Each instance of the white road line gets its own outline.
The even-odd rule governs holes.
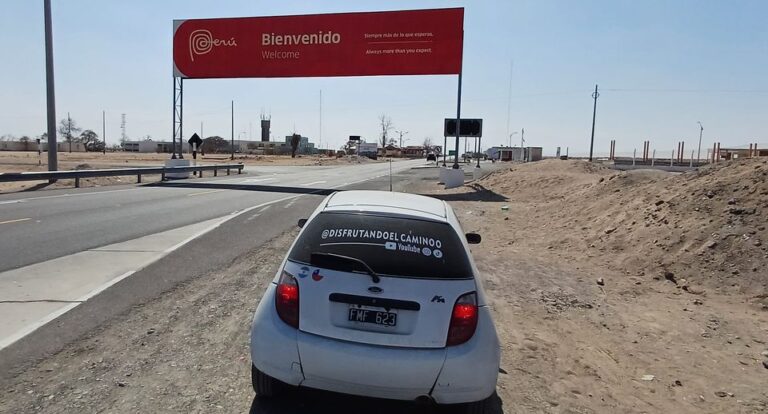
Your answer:
[[[271,206],[272,205],[268,205],[266,206],[259,211],[259,213],[262,213],[269,209]]]
[[[305,184],[301,184],[301,186],[309,186],[318,184],[327,183],[327,181],[316,181],[314,182],[307,183]]]
[[[15,200],[0,202],[0,204],[8,204],[20,202],[26,202],[45,199],[71,197],[93,195],[97,195],[101,194],[110,193],[130,191],[135,191],[141,188],[132,188],[130,189],[113,190],[103,191],[99,191],[83,193],[72,193],[50,196],[33,197]],[[144,188],[153,188],[151,187],[141,187]]]
[[[23,219],[18,219],[3,221],[0,222],[0,225],[7,224],[15,223],[20,222],[31,220],[31,218],[21,218]]]
[[[220,189],[218,190],[212,190],[195,193],[187,194],[188,197],[210,194],[220,192],[225,191],[224,189]]]
[[[259,179],[246,179],[239,182],[241,183],[247,183],[260,182],[276,180],[276,178],[263,178]]]

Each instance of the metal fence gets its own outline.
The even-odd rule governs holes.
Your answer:
[[[225,171],[228,176],[232,170],[237,170],[238,174],[241,174],[244,167],[244,164],[223,164],[219,165],[193,166],[171,167],[155,167],[112,169],[80,170],[64,171],[27,172],[17,173],[0,173],[0,182],[31,181],[47,181],[51,182],[61,179],[75,179],[75,187],[80,187],[80,178],[87,178],[121,176],[137,176],[137,182],[141,184],[143,175],[161,175],[161,180],[165,180],[167,174],[191,172],[199,172],[199,176],[202,177],[204,171],[213,171],[213,176],[217,176],[219,171]]]

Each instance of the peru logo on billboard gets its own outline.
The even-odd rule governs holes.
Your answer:
[[[214,47],[223,46],[237,46],[235,38],[230,38],[229,40],[217,39],[213,38],[211,31],[200,29],[192,32],[189,37],[190,60],[194,61],[196,56],[209,53]]]
[[[174,20],[173,54],[174,64],[174,76],[186,78],[291,77],[457,74],[461,71],[463,40],[463,8],[444,9],[240,18]]]

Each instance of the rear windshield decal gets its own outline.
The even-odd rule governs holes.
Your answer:
[[[407,218],[344,212],[324,212],[307,222],[288,256],[289,260],[303,264],[309,264],[313,253],[326,253],[346,256],[362,260],[375,272],[382,275],[445,279],[464,279],[473,277],[471,265],[460,235],[448,224]],[[311,265],[310,270],[304,273],[308,279],[314,269]]]
[[[377,243],[358,241],[331,242],[320,243],[321,246],[356,245],[382,246],[387,250],[421,254],[426,257],[433,257],[440,260],[444,255],[440,249],[443,242],[439,239],[389,231],[354,229],[326,229],[322,231],[321,236],[322,240],[337,239],[350,239],[383,241],[383,243]]]
[[[442,241],[431,237],[401,233],[391,231],[352,229],[348,228],[346,229],[326,229],[321,232],[321,239],[347,238],[360,239],[371,239],[381,241],[385,241],[409,243],[440,249],[442,246]]]

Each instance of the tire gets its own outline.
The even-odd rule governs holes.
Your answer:
[[[255,392],[259,397],[269,398],[278,395],[282,389],[283,384],[279,381],[265,374],[252,365],[252,371],[251,375],[252,379],[252,385]]]

